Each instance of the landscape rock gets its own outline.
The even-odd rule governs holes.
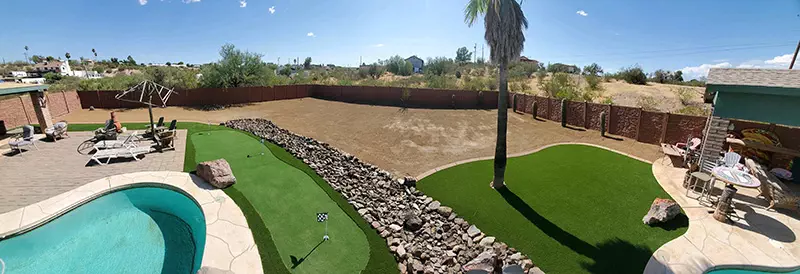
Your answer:
[[[673,200],[667,199],[656,198],[651,205],[649,212],[643,217],[643,223],[649,225],[666,222],[672,219],[680,213],[681,209],[679,205]]]
[[[453,210],[452,209],[452,208],[445,206],[440,206],[437,210],[439,214],[443,215],[441,216],[449,217]]]
[[[406,215],[404,221],[404,227],[408,230],[413,232],[418,230],[422,228],[423,224],[422,220],[417,216],[411,213],[407,214]]]
[[[476,225],[471,225],[467,230],[467,235],[470,237],[474,237],[480,234],[481,232],[482,231],[475,226]]]
[[[488,236],[490,237],[486,237],[480,240],[479,245],[484,246],[491,246],[495,241],[495,237]]]
[[[435,211],[439,209],[440,207],[440,202],[438,201],[434,201],[430,203],[426,207],[428,211]]]
[[[493,273],[496,265],[496,261],[495,254],[492,250],[486,250],[473,259],[462,266],[462,272],[468,272],[474,270],[480,270],[485,271],[488,273]]]
[[[219,159],[215,160],[197,163],[196,170],[197,175],[215,187],[222,189],[234,184],[235,184],[236,180],[228,163],[225,159]]]

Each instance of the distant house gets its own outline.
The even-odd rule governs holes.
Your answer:
[[[43,84],[47,81],[46,80],[45,78],[23,78],[21,79],[17,79],[16,81],[17,83],[32,84]]]
[[[414,55],[410,57],[405,60],[409,62],[412,64],[414,73],[421,73],[423,72],[424,62],[423,60],[415,55]]]
[[[38,63],[34,65],[34,71],[43,74],[50,72],[58,73],[62,75],[72,75],[72,71],[68,62],[64,62],[59,60],[57,61],[45,61]]]
[[[526,56],[521,56],[519,60],[520,62],[524,62],[537,64],[540,63],[536,60],[527,58]]]
[[[23,78],[28,76],[27,72],[23,71],[10,71],[8,74],[9,77],[18,78]]]

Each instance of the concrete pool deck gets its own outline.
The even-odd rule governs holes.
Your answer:
[[[222,190],[216,189],[195,175],[182,172],[158,171],[156,172],[139,172],[111,176],[99,179],[45,200],[0,215],[0,238],[28,228],[36,226],[76,204],[80,204],[99,195],[124,186],[145,183],[152,183],[170,185],[183,190],[199,203],[204,214],[207,228],[206,241],[200,273],[214,273],[228,271],[235,273],[263,273],[260,257],[249,227],[241,210]]]
[[[766,270],[785,269],[800,266],[800,242],[798,238],[800,231],[800,215],[796,212],[781,210],[766,210],[768,203],[763,198],[757,198],[758,190],[740,187],[734,199],[736,204],[735,213],[740,218],[733,218],[733,223],[724,223],[716,221],[708,211],[711,209],[686,196],[686,190],[682,185],[686,169],[673,167],[669,158],[665,157],[654,162],[652,167],[653,173],[659,183],[683,209],[689,219],[689,227],[686,233],[660,247],[651,257],[643,273],[702,273],[709,270],[722,267],[731,267]],[[717,183],[717,187],[721,187],[722,183]]]

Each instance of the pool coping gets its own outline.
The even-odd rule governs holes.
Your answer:
[[[652,162],[636,156],[623,152],[596,144],[577,142],[560,142],[546,145],[527,151],[507,155],[506,159],[529,155],[551,147],[562,145],[581,145],[590,146],[603,149],[623,155],[648,164],[652,164]],[[417,181],[418,181],[435,173],[442,170],[459,165],[472,162],[495,159],[493,155],[492,156],[478,157],[454,162],[434,168],[416,176]]]
[[[201,269],[209,269],[229,271],[236,273],[263,273],[260,255],[247,222],[240,208],[223,191],[212,186],[196,175],[183,172],[167,171],[139,172],[111,176],[96,180],[40,202],[21,208],[0,215],[0,239],[24,232],[46,223],[72,209],[105,194],[136,185],[149,185],[160,184],[177,188],[195,200],[202,210],[206,221],[206,242],[202,260]]]

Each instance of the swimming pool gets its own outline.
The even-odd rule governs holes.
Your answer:
[[[196,273],[200,267],[205,244],[206,228],[204,215],[197,202],[177,189],[150,185],[132,185],[100,196],[32,230],[0,240],[0,259],[4,260],[6,267],[5,273],[13,274],[42,273]]]

